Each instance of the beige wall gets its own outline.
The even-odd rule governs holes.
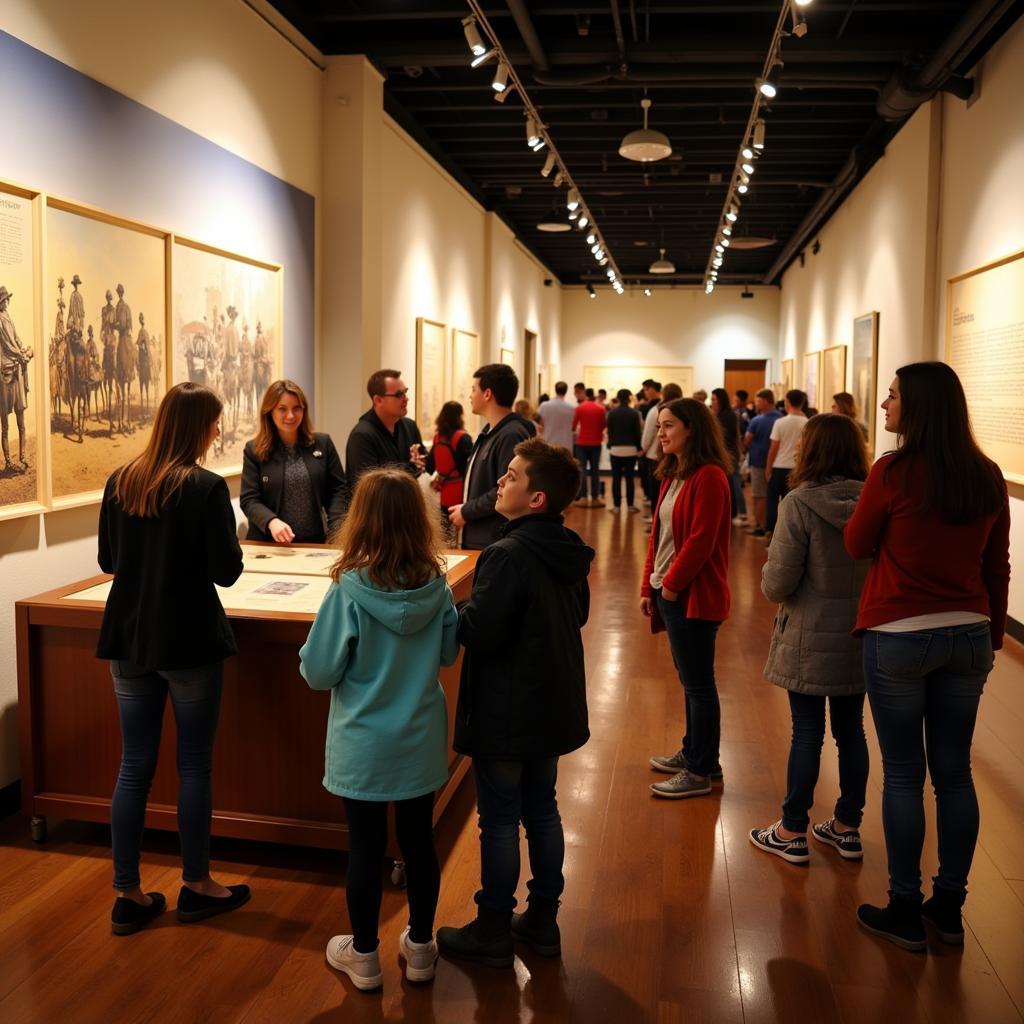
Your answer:
[[[570,384],[582,379],[584,365],[688,365],[694,367],[694,387],[710,390],[723,384],[725,359],[769,359],[769,382],[774,376],[778,337],[779,293],[777,288],[757,287],[753,299],[742,299],[740,287],[720,287],[707,296],[702,288],[655,289],[649,298],[639,290],[629,289],[620,297],[608,288],[599,289],[597,299],[590,299],[584,288],[565,289],[563,301],[562,377]]]

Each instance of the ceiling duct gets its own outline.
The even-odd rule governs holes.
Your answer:
[[[530,56],[533,67],[538,70],[547,70],[550,66],[528,9],[524,0],[507,0],[507,6]]]

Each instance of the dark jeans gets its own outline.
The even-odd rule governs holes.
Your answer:
[[[767,485],[766,525],[766,530],[769,534],[774,531],[777,522],[779,502],[789,493],[788,480],[792,470],[787,468],[774,467]]]
[[[377,949],[379,918],[382,894],[382,864],[386,851],[388,827],[388,802],[355,800],[346,797],[344,801],[349,832],[349,854],[346,878],[346,898],[356,951],[367,953]],[[440,869],[434,842],[432,819],[434,794],[430,793],[419,797],[394,802],[396,836],[405,864],[409,910],[410,940],[421,943],[431,941],[440,885]]]
[[[891,889],[895,895],[921,899],[920,861],[925,831],[923,792],[927,767],[936,796],[939,869],[934,881],[938,887],[964,895],[979,829],[979,811],[971,771],[971,746],[980,697],[993,661],[990,630],[987,622],[898,635],[869,630],[864,636],[863,653],[865,675],[884,768],[882,812]]]
[[[647,492],[648,498],[652,507],[652,515],[657,504],[661,486],[661,482],[655,475],[655,471],[657,464],[656,460],[647,459],[646,456],[641,459],[647,464],[648,471]]]
[[[622,480],[625,479],[626,489],[626,507],[633,507],[635,494],[634,489],[634,474],[636,462],[636,456],[623,457],[611,455],[612,483],[612,494],[615,507],[619,507],[621,503]]]
[[[793,729],[787,771],[787,794],[782,806],[782,825],[786,830],[805,833],[809,824],[809,811],[814,801],[814,791],[818,779],[821,753],[824,738],[826,697],[788,691]],[[827,698],[831,731],[838,749],[840,795],[835,805],[834,816],[843,824],[857,828],[861,824],[869,767],[868,749],[863,728],[864,694]]]
[[[731,505],[732,517],[734,518],[738,515],[746,515],[747,508],[743,488],[743,482],[742,477],[738,469],[729,475],[729,480],[731,495]]]
[[[719,769],[720,721],[720,706],[714,672],[715,644],[719,623],[706,620],[687,618],[679,601],[666,601],[659,590],[654,591],[657,606],[666,628],[674,663],[683,687],[685,727],[681,748],[689,767],[695,775],[706,776]]]
[[[187,670],[148,671],[125,661],[110,661],[119,714],[122,739],[122,759],[111,806],[111,824],[115,890],[128,890],[140,884],[139,865],[147,797],[157,764],[166,699],[169,692],[177,730],[178,820],[184,882],[196,882],[208,877],[212,805],[211,778],[213,744],[217,727],[222,687],[223,661]]]
[[[474,897],[480,906],[494,910],[512,910],[516,904],[515,893],[520,875],[519,823],[525,827],[532,878],[527,882],[530,895],[549,902],[557,902],[563,890],[564,834],[556,800],[557,757],[533,760],[512,760],[473,757],[473,767],[476,787],[481,845],[481,888]]]
[[[646,455],[640,455],[637,460],[637,464],[639,479],[639,485],[643,496],[648,498],[649,492],[649,480],[653,466],[653,463],[644,456]]]
[[[575,447],[575,456],[580,466],[581,477],[578,498],[587,497],[587,482],[590,481],[590,498],[595,499],[600,498],[599,473],[602,445],[577,445]]]

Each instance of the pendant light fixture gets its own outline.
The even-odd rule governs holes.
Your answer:
[[[659,251],[660,255],[658,260],[652,262],[649,268],[649,273],[656,274],[672,274],[676,272],[676,266],[670,261],[665,259],[665,254],[666,250],[660,247]]]
[[[667,158],[672,154],[672,146],[667,136],[660,132],[648,128],[648,112],[652,104],[650,98],[644,97],[641,101],[644,123],[643,129],[631,132],[624,137],[619,148],[619,154],[627,159],[639,162],[652,162]]]

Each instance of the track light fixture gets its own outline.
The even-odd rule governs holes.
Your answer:
[[[515,85],[503,88],[501,91],[495,91],[493,97],[496,102],[500,103],[504,103],[507,99],[515,90]]]
[[[777,96],[779,72],[783,65],[782,60],[776,60],[767,74],[757,82],[757,87],[760,93],[766,98],[771,99]]]
[[[563,171],[560,169],[556,174],[554,179],[553,184],[556,189],[561,187],[564,182],[565,178]]]
[[[751,175],[755,172],[755,168],[752,162],[744,162],[740,165],[742,170],[747,176]]]
[[[731,203],[725,216],[730,223],[735,223],[738,217],[738,205],[734,203]]]
[[[723,237],[729,238],[732,233],[732,228],[728,223],[721,229]]]
[[[596,299],[596,292],[592,284],[588,283],[586,287],[590,299]]]
[[[722,237],[720,243],[723,248],[728,248],[730,245],[730,241],[729,237]]]
[[[555,166],[555,153],[549,152],[541,171],[542,177],[546,178],[550,176]]]
[[[462,19],[462,23],[467,43],[471,52],[475,57],[479,57],[485,53],[487,48],[483,42],[476,24],[476,19],[472,15]]]
[[[747,183],[742,183],[737,186],[737,192],[741,195],[745,195],[749,191],[749,187]]]
[[[714,282],[710,280],[707,283],[705,290],[706,294],[711,294],[714,289]]]
[[[498,93],[506,92],[509,73],[509,67],[503,59],[499,64],[495,76],[492,82],[492,89]]]
[[[616,277],[614,270],[609,268],[606,272],[609,279],[612,280]]]
[[[579,218],[579,213],[578,209],[576,210],[571,210],[568,215],[569,221],[575,222]]]
[[[761,118],[757,118],[754,123],[753,138],[752,143],[754,149],[760,151],[764,149],[765,141],[765,121]]]
[[[567,194],[566,205],[570,211],[574,211],[578,208],[580,201],[578,190],[574,187],[569,189]]]
[[[577,228],[584,229],[589,223],[589,218],[585,212],[580,217],[577,223]]]
[[[539,131],[536,119],[529,115],[526,119],[526,128],[527,144],[532,148],[542,141]]]
[[[652,289],[648,287],[644,287],[644,293],[645,297],[651,297],[652,295]]]
[[[596,235],[592,232],[586,236],[586,240],[587,244],[592,246],[596,244],[597,240]]]
[[[748,146],[744,146],[741,151],[741,155],[745,161],[752,161],[755,155],[753,150]]]
[[[721,267],[723,263],[723,259],[721,255],[716,255],[715,259],[712,261],[712,265],[716,268]]]
[[[715,246],[715,251],[720,255],[724,253],[724,248],[725,248],[721,242],[717,242]]]
[[[474,57],[470,64],[471,68],[476,68],[488,62],[497,55],[497,49],[492,49],[478,56]]]
[[[814,0],[793,0],[797,7],[806,7],[810,5]]]

